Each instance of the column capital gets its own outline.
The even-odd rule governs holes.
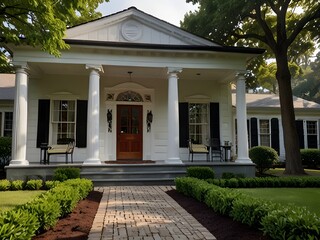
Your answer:
[[[174,67],[167,67],[167,72],[168,76],[170,74],[176,74],[176,75],[182,72],[182,68]]]
[[[86,64],[86,69],[89,69],[94,70],[100,72],[104,73],[102,72],[104,72],[102,65],[94,64]]]
[[[245,80],[245,74],[248,72],[244,71],[240,71],[236,73],[237,80]]]
[[[15,61],[11,63],[13,64],[16,71],[16,73],[23,73],[27,74],[26,70],[30,70],[29,69],[27,62],[26,62]]]

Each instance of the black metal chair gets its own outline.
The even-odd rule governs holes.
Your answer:
[[[221,146],[220,144],[220,140],[217,138],[211,138],[209,142],[209,146],[211,158],[210,160],[213,161],[218,158],[219,161],[223,161],[222,154]]]

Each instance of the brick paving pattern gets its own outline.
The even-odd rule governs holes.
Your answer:
[[[173,188],[169,186],[120,186],[118,187],[104,187],[95,189],[104,193],[102,198],[91,230],[89,235],[88,240],[167,240],[186,239],[212,240],[217,239],[194,218],[171,198],[164,192]]]

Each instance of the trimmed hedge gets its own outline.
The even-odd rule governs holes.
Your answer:
[[[306,187],[311,188],[315,187],[316,188],[320,187],[320,177],[283,177],[279,178],[273,177],[266,177],[262,178],[242,178],[220,179],[206,179],[210,183],[221,187],[236,188],[261,188],[266,187],[270,188],[277,187],[285,187],[304,188]]]
[[[46,230],[54,226],[59,218],[65,216],[73,210],[78,201],[86,197],[93,188],[93,184],[91,180],[85,179],[70,179],[60,184],[28,203],[14,208],[12,210],[0,213],[0,239],[5,239],[26,240],[30,239],[38,233],[44,230]]]
[[[193,177],[199,179],[213,179],[215,176],[213,169],[209,167],[193,166],[195,167],[188,167],[187,170],[187,177]]]
[[[310,212],[304,208],[293,205],[288,205],[286,206],[250,196],[235,189],[223,188],[210,184],[205,181],[194,178],[185,178],[179,178],[175,179],[177,191],[187,195],[188,196],[203,199],[205,203],[215,211],[231,217],[235,220],[258,228],[262,230],[264,234],[268,235],[274,239],[320,239],[320,217]]]
[[[317,168],[320,164],[320,149],[302,149],[300,150],[301,156],[302,164],[308,168]]]
[[[64,167],[66,168],[59,168],[55,169],[53,177],[53,180],[62,182],[67,180],[68,179],[73,179],[80,178],[80,169],[78,168],[69,167],[71,168]]]

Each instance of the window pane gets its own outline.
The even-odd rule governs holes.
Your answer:
[[[316,135],[317,133],[317,122],[315,121],[307,121],[307,134],[310,135],[310,134],[312,135]]]
[[[207,143],[208,135],[209,131],[208,126],[208,104],[202,104],[190,103],[189,106],[189,137],[196,143],[200,143],[204,144]]]
[[[269,146],[270,148],[270,121],[268,120],[259,120],[259,127],[260,133],[259,131],[260,139],[260,145],[263,146]]]
[[[12,135],[13,119],[13,112],[5,112],[4,127],[4,136],[11,137]]]
[[[75,128],[75,101],[71,100],[54,100],[53,103],[52,122],[53,120],[53,142],[55,143],[59,140],[57,139],[66,138],[74,138]]]

